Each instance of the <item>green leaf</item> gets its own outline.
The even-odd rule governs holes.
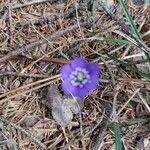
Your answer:
[[[119,122],[113,122],[113,128],[115,139],[115,149],[118,150],[122,150],[122,146],[121,137],[120,126]]]
[[[130,41],[126,39],[119,39],[110,37],[106,37],[105,39],[104,37],[104,41],[111,43],[123,44],[127,44],[133,46],[137,46],[135,44]]]
[[[137,124],[139,124],[137,125],[141,124],[139,125],[146,124],[150,123],[150,117],[148,118],[138,118],[134,119],[130,120],[132,119],[122,122],[121,125],[121,126],[126,127],[124,126],[129,126]]]
[[[94,16],[96,12],[96,2],[97,1],[93,0],[92,7],[92,16]],[[96,31],[96,27],[93,23],[92,28],[94,34]]]

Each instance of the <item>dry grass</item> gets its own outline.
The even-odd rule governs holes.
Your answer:
[[[147,146],[150,141],[150,123],[136,124],[131,125],[128,123],[137,118],[150,118],[150,81],[136,77],[131,71],[122,68],[112,61],[108,61],[107,57],[107,53],[112,53],[116,56],[125,60],[130,63],[145,67],[147,69],[145,62],[143,62],[143,51],[133,46],[114,44],[109,44],[103,41],[91,40],[95,37],[127,37],[128,40],[133,38],[122,32],[114,20],[101,8],[97,9],[95,16],[91,16],[91,12],[87,10],[86,3],[77,5],[75,0],[68,0],[64,3],[59,3],[55,1],[42,0],[38,1],[35,0],[31,1],[27,0],[23,1],[13,0],[1,0],[0,5],[0,96],[0,149],[4,150],[9,149],[14,146],[15,149],[26,150],[40,150],[45,149],[54,150],[58,149],[63,150],[67,149],[76,150],[99,150],[114,150],[114,137],[111,124],[113,120],[112,115],[113,104],[115,98],[115,109],[120,122],[125,125],[121,127],[123,145],[125,150],[133,150],[142,145]],[[98,63],[101,69],[100,80],[101,84],[96,90],[92,92],[86,97],[85,104],[82,110],[82,136],[80,130],[81,128],[79,119],[81,119],[78,115],[74,116],[72,123],[65,130],[60,127],[51,116],[51,110],[46,106],[41,103],[43,97],[42,90],[51,83],[56,84],[58,88],[60,83],[59,72],[60,66],[76,56],[80,56],[84,57],[90,61],[94,61]],[[136,7],[129,1],[127,1],[128,8],[134,18],[135,21],[146,45],[150,45],[149,38],[149,17],[147,11],[144,6]],[[117,10],[116,15],[121,18],[122,16],[117,0],[116,3]],[[96,32],[92,32],[91,28],[93,22],[95,22]]]

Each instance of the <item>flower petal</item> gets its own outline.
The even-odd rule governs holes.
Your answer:
[[[97,88],[99,81],[99,68],[98,64],[94,63],[89,63],[84,59],[80,57],[76,57],[70,64],[67,64],[61,67],[60,72],[63,80],[62,84],[62,88],[65,94],[72,94],[74,96],[79,97],[83,97],[87,95],[90,90],[95,89]],[[80,68],[86,70],[89,74],[90,77],[86,79],[90,80],[87,83],[83,84],[83,87],[77,86],[73,86],[71,82],[73,82],[70,80],[74,80],[69,76],[73,73],[72,72],[76,70],[78,68]]]
[[[60,73],[63,79],[64,79],[68,78],[72,71],[71,66],[70,64],[66,64],[62,66],[60,70]]]
[[[97,63],[88,63],[86,66],[86,68],[89,73],[92,79],[93,78],[98,77],[99,73],[99,67]]]
[[[87,71],[89,71],[90,77],[89,81],[85,86],[89,91],[93,89],[93,90],[96,89],[99,83],[99,67],[97,63],[88,63],[87,66]]]
[[[75,95],[77,97],[83,97],[87,95],[89,91],[88,90],[86,87],[79,88],[78,86],[78,90],[77,88]]]
[[[70,95],[72,92],[72,94],[75,93],[76,87],[75,87],[72,85],[70,80],[68,79],[67,79],[63,81],[62,84],[62,88],[64,92],[65,93]]]
[[[89,90],[88,89],[84,87],[80,88],[81,87],[72,86],[71,82],[69,81],[71,80],[64,80],[62,84],[62,88],[65,94],[71,95],[69,94],[71,94],[76,97],[82,97],[86,96]]]
[[[77,67],[85,68],[87,63],[88,62],[84,59],[80,57],[76,57],[71,63],[72,68],[75,69]]]
[[[85,85],[85,87],[88,91],[96,89],[99,84],[99,80],[97,76],[96,78],[91,78],[89,82]]]

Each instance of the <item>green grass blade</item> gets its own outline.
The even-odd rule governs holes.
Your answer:
[[[115,149],[118,150],[122,150],[122,146],[121,137],[120,124],[117,122],[113,122],[113,128],[115,139]]]
[[[96,2],[97,1],[93,0],[92,9],[92,15],[93,17],[96,13]],[[96,31],[96,27],[93,23],[92,28],[94,34]]]
[[[136,68],[138,67],[135,67],[135,66],[121,60],[120,60],[116,57],[111,54],[107,54],[109,58],[113,60],[117,63],[118,63],[124,67],[125,67],[131,71],[134,72],[132,73],[140,76],[148,80],[150,80],[150,74],[145,74],[147,73],[141,72],[141,71]]]
[[[109,43],[114,43],[121,44],[125,44],[133,46],[137,46],[135,44],[130,41],[126,39],[120,39],[109,37],[105,37],[104,40],[105,41]]]
[[[129,23],[131,27],[133,33],[137,38],[142,39],[139,32],[138,31],[135,24],[134,23],[131,16],[130,15],[126,6],[123,0],[119,0],[120,5]],[[150,63],[150,55],[148,53],[144,52],[146,56],[149,63]]]
[[[139,38],[140,40],[141,38],[141,37],[133,21],[131,16],[130,15],[126,6],[123,0],[119,0],[120,5],[129,23],[131,27],[133,34]]]
[[[132,119],[122,122],[121,125],[122,126],[124,127],[133,125],[138,124],[138,125],[141,124],[139,125],[146,124],[150,123],[150,117],[146,118],[138,118],[134,119],[130,120]]]

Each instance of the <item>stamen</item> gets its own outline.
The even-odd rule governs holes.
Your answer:
[[[70,75],[71,76],[69,76],[71,80],[71,84],[74,86],[84,87],[82,86],[85,85],[88,81],[89,83],[90,76],[87,70],[86,69],[77,67]]]

